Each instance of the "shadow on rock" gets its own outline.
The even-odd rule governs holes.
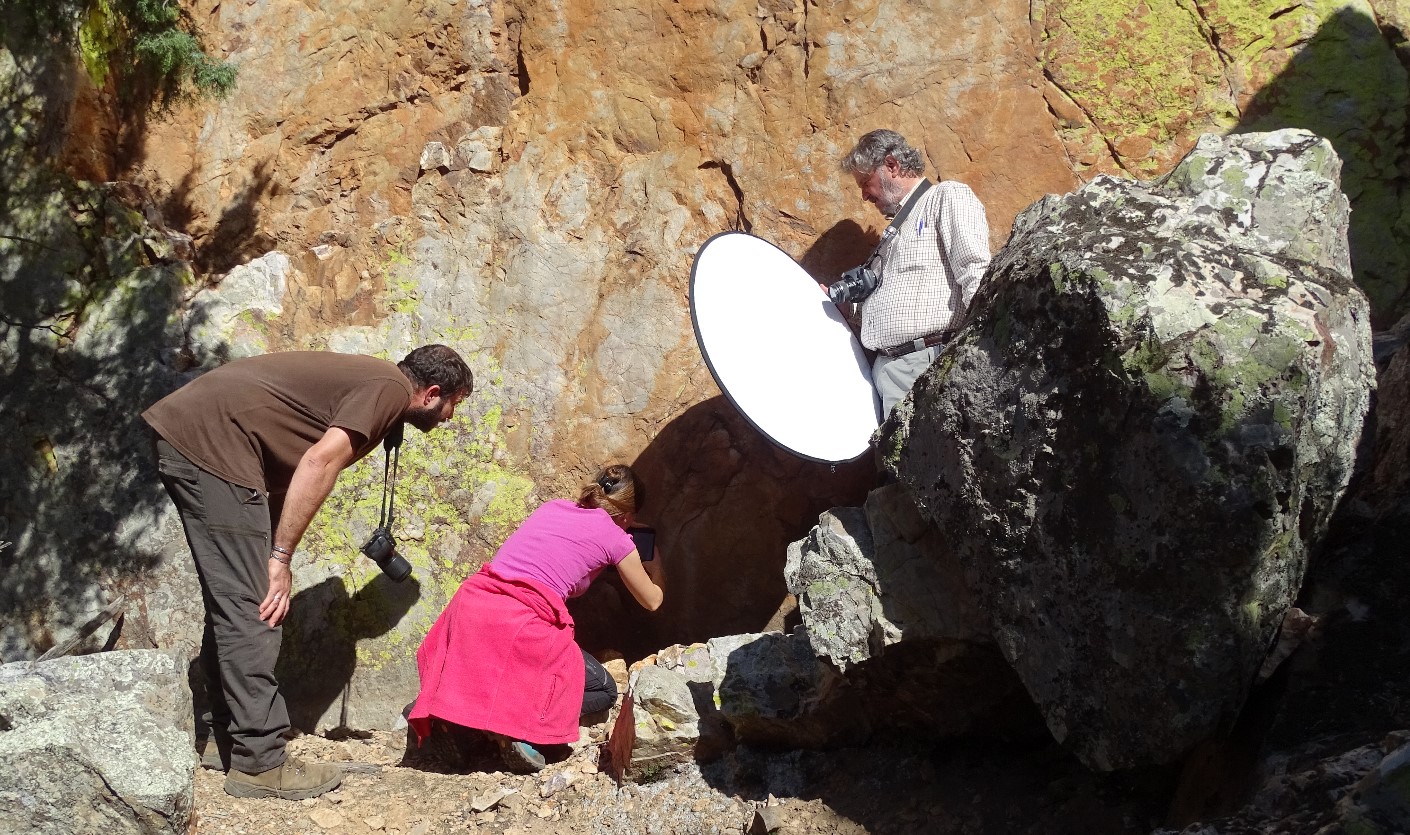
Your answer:
[[[650,500],[641,518],[657,529],[665,579],[665,602],[657,613],[647,613],[634,603],[614,572],[604,573],[583,597],[571,602],[579,642],[590,652],[613,648],[632,661],[670,644],[704,641],[711,636],[760,631],[773,619],[788,596],[782,572],[787,544],[803,535],[829,506],[859,503],[876,475],[869,457],[836,466],[803,460],[772,444],[722,395],[694,405],[666,426],[632,464],[650,486]]]
[[[357,641],[381,636],[394,628],[420,598],[421,586],[414,576],[399,584],[380,574],[355,593],[349,596],[345,577],[333,576],[294,595],[285,629],[283,648],[276,671],[293,726],[307,732],[314,732],[335,703],[342,702],[337,722],[322,722],[345,728],[348,722],[346,701],[358,662]]]
[[[0,454],[0,557],[0,655],[9,660],[34,656],[67,637],[79,625],[120,595],[144,596],[154,588],[179,589],[178,597],[193,598],[194,571],[162,556],[179,553],[170,504],[156,474],[149,433],[139,412],[173,388],[177,378],[164,349],[180,340],[171,321],[193,279],[179,245],[182,236],[169,232],[142,189],[121,183],[93,184],[72,179],[57,168],[76,80],[73,62],[64,55],[13,51],[16,30],[6,30],[0,57],[0,109],[13,129],[0,144],[0,370],[0,431],[8,440]],[[147,647],[191,643],[200,626],[167,616],[167,601],[128,606],[120,647]]]
[[[1342,187],[1352,206],[1348,238],[1356,282],[1371,300],[1377,327],[1385,327],[1407,312],[1407,274],[1410,270],[1410,235],[1404,222],[1407,155],[1404,112],[1407,105],[1406,66],[1390,46],[1405,37],[1389,25],[1384,29],[1363,12],[1346,6],[1330,16],[1281,73],[1259,91],[1249,103],[1235,133],[1261,132],[1293,127],[1309,130],[1330,141],[1343,162]]]

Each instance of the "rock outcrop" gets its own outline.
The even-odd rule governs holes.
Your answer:
[[[958,536],[940,531],[921,514],[903,485],[893,484],[871,491],[863,508],[835,508],[822,514],[810,535],[790,545],[786,578],[799,603],[803,632],[814,653],[846,682],[846,690],[866,713],[847,722],[862,738],[874,730],[900,730],[931,738],[1032,732],[1035,724],[1031,702],[994,643],[989,618],[969,588],[955,550]]]
[[[1306,564],[1347,482],[1373,382],[1367,302],[1351,283],[1345,237],[1347,204],[1338,187],[1339,161],[1328,143],[1303,131],[1204,139],[1167,177],[1145,184],[1102,177],[1070,196],[1045,198],[1018,218],[1010,243],[996,256],[968,324],[881,431],[880,450],[938,528],[966,532],[956,548],[972,589],[993,620],[994,638],[1040,707],[1052,732],[1092,767],[1104,769],[1171,761],[1233,717],[1302,579]]]
[[[1329,754],[1303,750],[1279,753],[1280,767],[1270,769],[1239,811],[1224,818],[1202,820],[1178,830],[1182,835],[1237,835],[1253,832],[1362,833],[1373,835],[1403,831],[1410,817],[1410,731],[1400,730],[1372,743]],[[1152,835],[1175,835],[1175,830],[1162,828]]]
[[[193,778],[196,762],[185,662],[159,651],[122,651],[46,661],[33,665],[23,662],[0,665],[0,831],[44,835],[100,832],[145,835],[185,833],[190,825],[194,801]]]
[[[191,647],[200,619],[178,528],[154,479],[137,412],[193,370],[251,351],[315,348],[394,354],[420,341],[447,341],[472,357],[481,386],[455,438],[405,469],[425,499],[405,533],[427,597],[418,607],[380,598],[356,553],[377,485],[376,461],[350,475],[305,548],[316,566],[298,576],[310,606],[336,599],[359,605],[291,632],[334,636],[338,667],[301,713],[320,727],[340,721],[327,695],[355,658],[359,675],[347,691],[354,722],[393,715],[413,675],[408,652],[456,584],[488,555],[534,500],[568,494],[604,458],[636,460],[665,499],[650,515],[671,550],[673,589],[660,613],[645,619],[604,590],[579,605],[584,638],[637,656],[663,645],[762,628],[785,595],[782,551],[827,507],[858,503],[871,479],[864,465],[835,471],[776,452],[718,396],[692,342],[684,297],[692,252],[713,233],[746,229],[778,243],[822,279],[859,262],[882,224],[834,163],[860,132],[886,124],[921,146],[931,174],[967,181],[987,204],[996,247],[1016,214],[1043,193],[1070,190],[1097,173],[1160,173],[1204,131],[1302,125],[1330,138],[1346,163],[1355,271],[1388,322],[1404,308],[1406,75],[1394,45],[1406,14],[1390,0],[1272,6],[1247,0],[1219,6],[1074,0],[849,5],[723,2],[702,10],[661,1],[587,6],[535,0],[431,0],[394,6],[363,0],[330,5],[182,0],[210,52],[240,67],[234,96],[143,121],[119,106],[120,91],[89,79],[76,56],[12,36],[0,51],[0,91],[16,126],[3,151],[3,343],[6,447],[0,570],[20,613],[4,622],[4,658],[34,657],[119,595],[133,593],[118,645]],[[142,231],[106,210],[87,212],[70,183],[141,182],[172,229]],[[117,262],[142,264],[135,293],[75,276]],[[87,315],[109,297],[115,317]]]
[[[978,608],[966,584],[951,540],[925,520],[901,485],[892,485],[871,492],[863,508],[838,508],[825,512],[807,537],[789,545],[785,576],[789,589],[798,599],[801,616],[815,652],[841,672],[885,653],[887,648],[903,641],[946,640],[958,650],[964,642],[991,643],[988,619]]]

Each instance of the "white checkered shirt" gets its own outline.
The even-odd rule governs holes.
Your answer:
[[[990,260],[988,224],[984,208],[970,188],[959,181],[943,181],[926,191],[896,234],[882,246],[877,262],[880,284],[861,306],[861,342],[870,349],[889,348],[957,326],[979,285]]]

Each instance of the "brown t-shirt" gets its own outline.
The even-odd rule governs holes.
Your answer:
[[[394,363],[372,357],[324,352],[290,352],[238,359],[199,377],[153,405],[142,416],[157,433],[196,465],[234,484],[275,493],[286,492],[295,468],[306,451],[334,425],[350,431],[363,439],[355,458],[361,458],[377,446],[402,416],[414,391],[410,382]]]

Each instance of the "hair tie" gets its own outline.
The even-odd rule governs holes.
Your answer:
[[[618,485],[607,476],[604,476],[595,482],[604,492],[609,493]]]

